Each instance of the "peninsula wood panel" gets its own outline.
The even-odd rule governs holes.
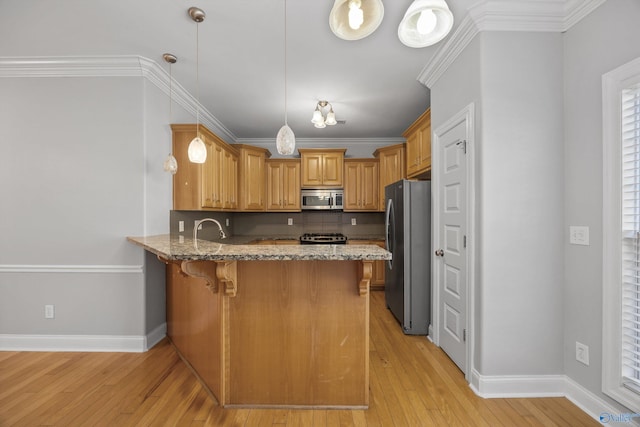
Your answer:
[[[297,405],[362,407],[368,405],[369,383],[369,294],[359,295],[357,287],[360,261],[238,261],[238,289],[236,297],[229,299],[229,377],[228,404],[235,405],[293,406]]]
[[[207,287],[207,282],[202,279],[190,277],[181,273],[179,264],[169,263],[167,267],[167,283],[166,287],[167,311],[167,334],[177,349],[183,357],[191,366],[214,394],[219,397],[223,396],[223,372],[222,368],[223,348],[223,305],[224,301],[221,292],[211,292]],[[215,269],[215,263],[211,262],[211,267]]]

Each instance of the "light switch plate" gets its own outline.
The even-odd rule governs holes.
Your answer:
[[[585,226],[570,226],[569,235],[570,233],[570,244],[579,245],[589,245],[589,227]]]

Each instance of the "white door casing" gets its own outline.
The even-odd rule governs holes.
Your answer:
[[[464,373],[468,381],[472,372],[473,328],[473,243],[474,194],[473,189],[474,105],[473,103],[434,130],[432,141],[433,162],[432,166],[433,240],[432,269],[433,327],[431,334],[433,341],[442,348]]]

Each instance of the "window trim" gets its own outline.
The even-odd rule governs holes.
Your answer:
[[[622,386],[622,365],[621,361],[622,345],[621,301],[622,297],[621,286],[613,285],[622,283],[621,261],[622,253],[622,234],[621,213],[622,203],[620,193],[622,183],[621,172],[621,115],[622,91],[640,82],[640,57],[602,76],[603,123],[603,281],[602,378],[602,392],[635,412],[640,412],[640,395]]]

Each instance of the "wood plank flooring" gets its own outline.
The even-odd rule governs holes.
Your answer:
[[[280,426],[379,426],[383,427],[434,426],[593,426],[601,425],[564,398],[512,399],[483,399],[476,396],[467,385],[462,374],[444,353],[422,336],[405,336],[385,306],[383,292],[373,292],[371,296],[370,387],[370,409],[363,410],[222,409],[208,394],[177,355],[169,341],[165,340],[146,353],[0,352],[0,426]]]

